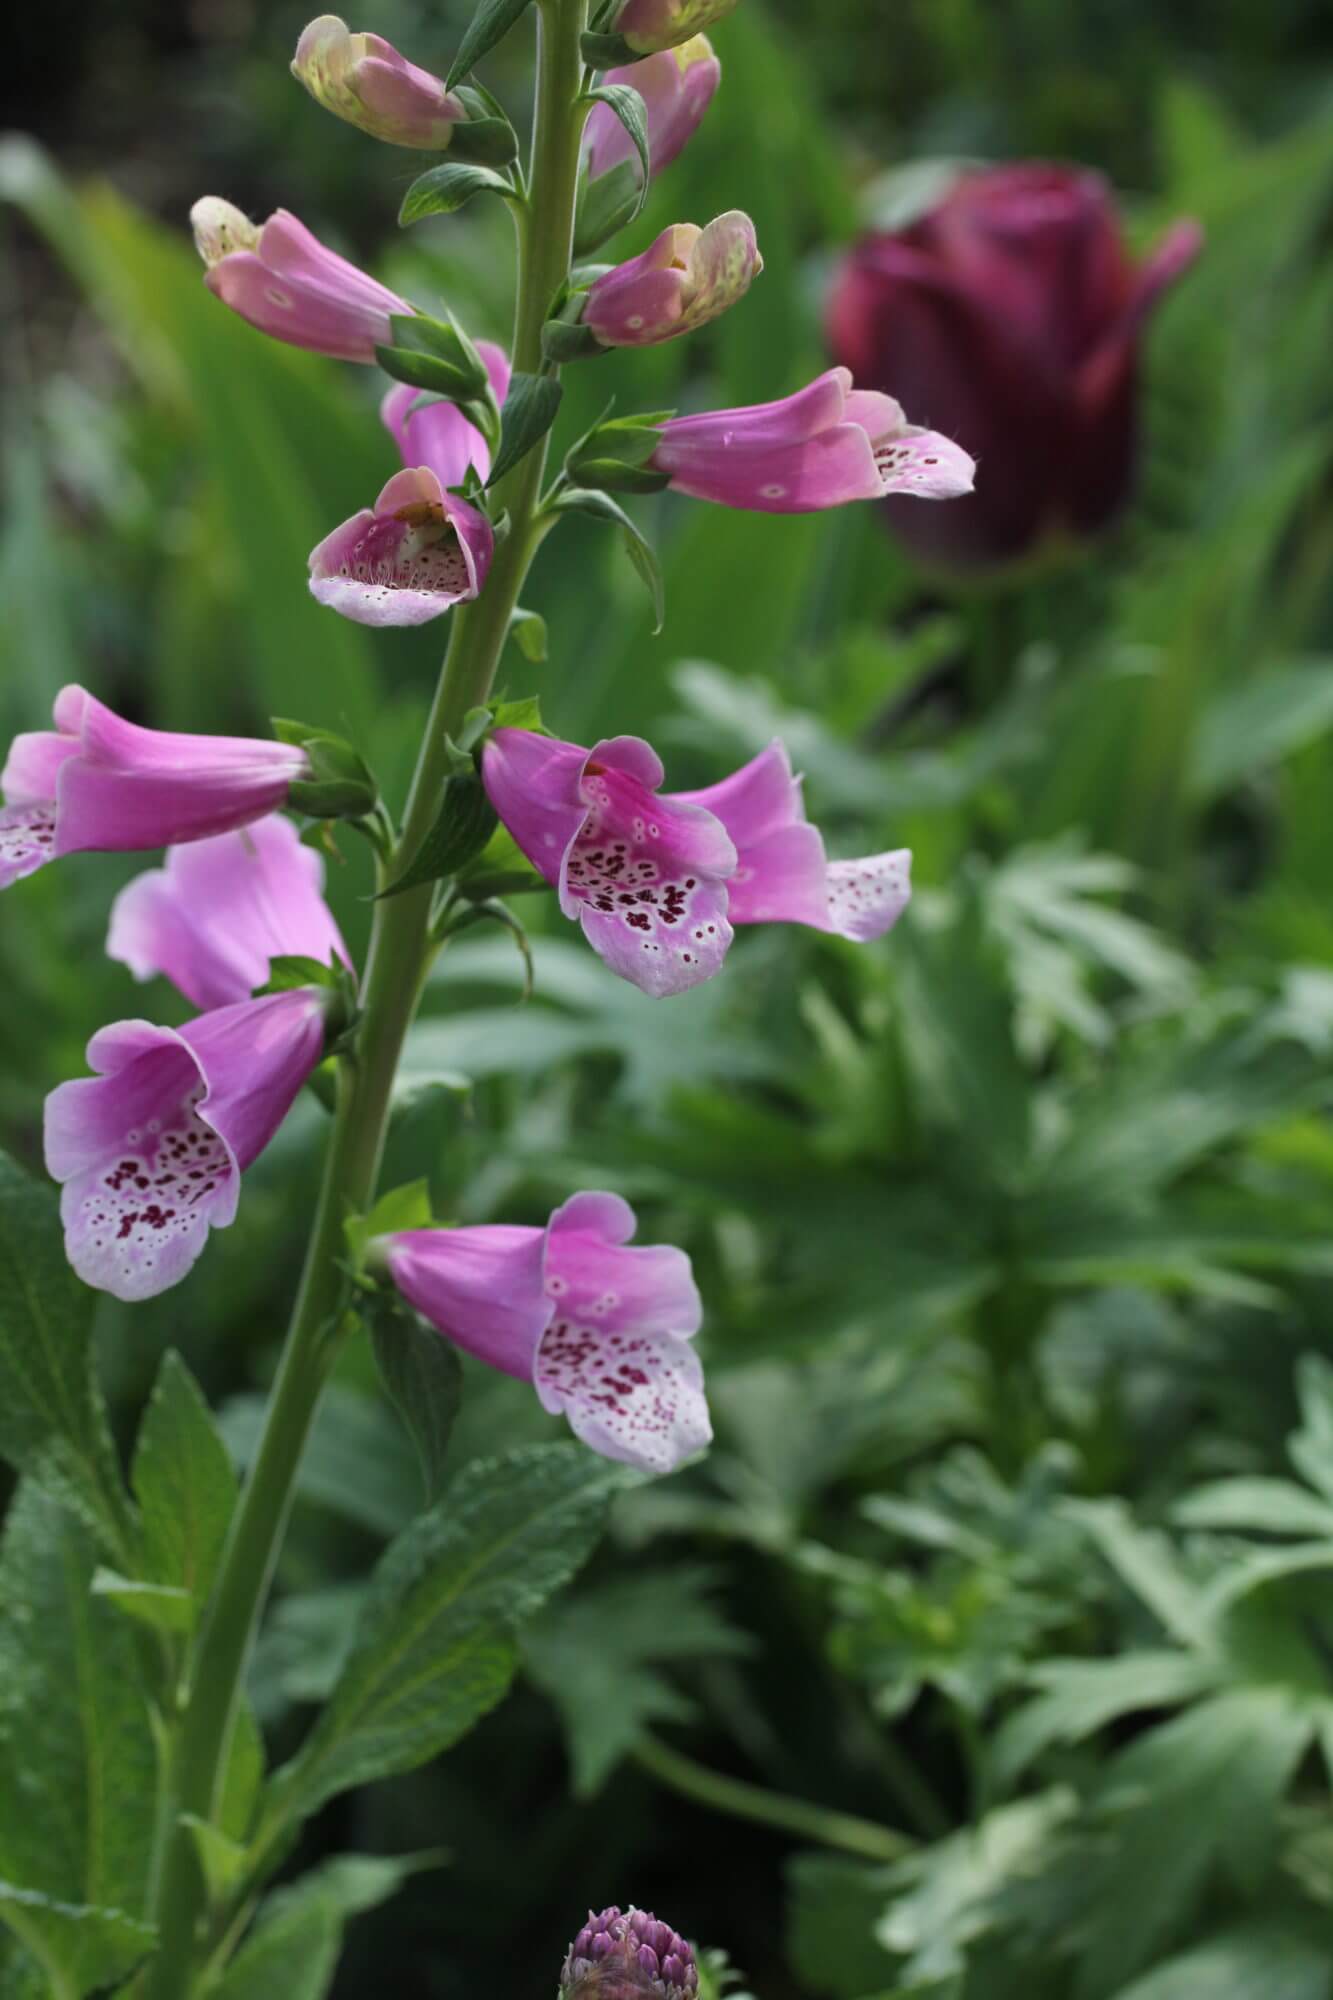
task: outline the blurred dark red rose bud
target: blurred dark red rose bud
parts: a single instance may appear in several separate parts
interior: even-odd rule
[[[698,1990],[698,1974],[691,1946],[667,1925],[633,1906],[623,1913],[617,1905],[596,1914],[589,1911],[588,1920],[571,1943],[560,1977],[560,2000],[695,2000]]]
[[[1091,171],[1032,162],[965,174],[935,206],[905,229],[866,236],[842,262],[828,301],[828,332],[835,359],[852,370],[858,385],[894,394],[919,422],[954,439],[979,461],[974,492],[944,507],[924,509],[892,497],[882,504],[902,540],[925,561],[958,569],[996,566],[1026,555],[1049,538],[1088,537],[1111,519],[1129,494],[1135,458],[1138,348],[1148,310],[1197,255],[1202,229],[1188,219],[1175,224],[1143,264],[1130,261],[1107,184]]]

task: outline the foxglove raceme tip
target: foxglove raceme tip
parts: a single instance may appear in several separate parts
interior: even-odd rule
[[[388,41],[370,32],[351,33],[340,16],[322,15],[308,24],[300,37],[291,69],[317,103],[369,135],[406,147],[442,150],[450,146],[454,125],[466,117],[465,107],[437,77],[404,58]]]
[[[107,951],[141,981],[162,973],[199,1009],[219,1008],[246,998],[267,981],[272,958],[296,954],[326,965],[336,958],[350,966],[347,950],[322,893],[324,869],[321,856],[301,842],[292,823],[280,816],[270,816],[245,829],[168,850],[164,867],[139,875],[119,894],[112,906]]]
[[[742,297],[763,267],[751,219],[741,211],[728,211],[705,226],[678,224],[666,228],[645,252],[599,276],[589,288],[581,317],[600,345],[607,347],[654,345],[689,332],[719,316]]]
[[[635,64],[608,71],[603,80],[607,84],[630,84],[644,101],[651,173],[654,179],[679,155],[701,122],[721,79],[721,66],[706,36],[698,33],[689,40]],[[595,104],[584,128],[583,151],[589,180],[597,180],[622,163],[637,165],[637,153],[627,132],[609,105]]]
[[[669,419],[648,465],[667,475],[674,490],[736,509],[780,513],[808,512],[901,492],[920,499],[948,500],[971,490],[975,467],[970,457],[948,438],[908,423],[900,405],[889,395],[854,389],[850,371],[835,367],[792,396],[766,404]]]
[[[579,924],[594,950],[618,973],[654,997],[679,992],[712,976],[721,966],[737,923],[794,922],[864,942],[890,930],[910,895],[910,855],[905,849],[852,861],[828,862],[821,836],[805,819],[800,787],[782,744],[776,743],[720,784],[696,792],[661,794],[662,765],[650,746],[633,736],[604,740],[590,750],[518,729],[495,729],[482,751],[482,778],[491,803],[528,859],[558,890],[562,913]]]
[[[927,212],[905,228],[868,235],[844,258],[828,302],[831,349],[863,382],[891,390],[958,439],[981,465],[976,491],[955,509],[918,511],[892,499],[885,511],[896,532],[923,559],[960,570],[1002,566],[1052,543],[1093,534],[1113,518],[1129,495],[1136,453],[1138,352],[1148,314],[1199,253],[1203,232],[1191,221],[1176,222],[1142,264],[1130,259],[1106,182],[1085,169],[1026,162],[966,174]]]
[[[273,741],[155,731],[126,722],[82,688],[72,684],[61,691],[53,707],[54,730],[28,733],[15,738],[0,778],[5,807],[0,812],[0,889],[58,856],[80,851],[136,851],[197,840],[247,825],[283,804],[291,784],[307,774],[308,760],[302,749]]]
[[[413,314],[413,307],[323,244],[295,217],[281,209],[259,227],[231,204],[216,197],[204,197],[190,210],[196,243],[206,265],[205,282],[210,290],[251,325],[286,343],[347,361],[374,363],[376,346],[394,344],[390,316]]]
[[[631,1907],[623,1913],[617,1905],[596,1913],[589,1911],[588,1920],[570,1944],[560,1977],[560,2000],[632,2000],[632,1996],[653,1996],[653,2000],[691,2000],[698,1991],[698,1973],[691,1945],[650,1913]]]
[[[688,41],[732,12],[739,0],[625,0],[608,24],[609,32],[619,36],[630,49],[641,55],[670,50]]]
[[[484,480],[490,469],[490,452],[483,437],[454,404],[441,401],[412,410],[419,393],[407,384],[389,390],[380,406],[382,419],[398,446],[407,469],[390,478],[371,509],[364,509],[334,530],[309,556],[310,590],[317,600],[357,622],[375,626],[414,626],[441,615],[455,603],[475,598],[484,586],[494,551],[493,529],[485,514],[453,493],[471,465]],[[510,375],[506,356],[489,342],[479,347],[497,402],[502,404]]]
[[[61,1210],[68,1260],[83,1281],[128,1302],[152,1296],[181,1281],[201,1253],[210,1228],[228,1227],[236,1215],[241,1174],[268,1144],[323,1052],[328,992],[307,988],[247,1000],[206,1013],[177,1031],[137,1019],[108,1026],[92,1037],[86,1055],[96,1076],[63,1083],[46,1098],[45,1155],[48,1172],[63,1185]]]
[[[630,1205],[610,1193],[584,1192],[556,1209],[545,1229],[503,1225],[405,1231],[380,1238],[372,1248],[407,1301],[453,1342],[489,1365],[533,1385],[545,1410],[564,1414],[576,1436],[602,1455],[657,1473],[667,1473],[710,1442],[711,1432],[694,1337],[702,1309],[687,1255],[669,1246],[629,1247],[637,1223]]]

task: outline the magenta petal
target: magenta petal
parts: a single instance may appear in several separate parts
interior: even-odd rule
[[[266,1148],[323,1053],[326,995],[312,989],[298,989],[242,1001],[201,1015],[180,1030],[180,1038],[196,1056],[207,1087],[200,1115],[225,1141],[242,1171]]]
[[[25,804],[0,808],[0,890],[31,874],[55,857],[55,811],[53,805]]]
[[[357,622],[374,626],[413,626],[441,615],[458,602],[475,598],[485,582],[495,543],[490,522],[478,510],[442,490],[438,478],[428,467],[401,471],[385,485],[373,510],[364,509],[332,532],[309,556],[310,590],[317,600]]]
[[[830,862],[828,866],[828,913],[825,927],[855,941],[866,941],[882,935],[892,927],[910,900],[910,850],[899,850],[858,860]]]
[[[112,906],[107,955],[128,965],[136,980],[163,973],[199,1008],[217,1008],[244,998],[267,981],[272,957],[295,954],[330,963],[335,957],[350,965],[346,948],[322,895],[323,863],[317,852],[302,844],[291,822],[274,815],[243,830],[169,850],[164,868],[140,875],[121,892]]]
[[[198,1107],[207,1090],[201,1066],[178,1034],[145,1022],[127,1022],[103,1032],[89,1044],[88,1058],[101,1075],[60,1085],[47,1099],[45,1130],[47,1171],[64,1183],[61,1204],[67,1256],[81,1279],[124,1300],[135,1301],[160,1293],[183,1278],[202,1251],[210,1228],[227,1226],[235,1216],[240,1174],[224,1140],[200,1118]]]
[[[800,781],[792,773],[789,754],[781,740],[774,740],[768,747],[722,781],[702,789],[668,795],[672,801],[704,807],[722,823],[742,858],[746,849],[776,831],[805,820]]]
[[[846,368],[832,368],[794,394],[766,403],[672,419],[664,427],[664,434],[681,447],[699,445],[712,449],[721,445],[749,452],[789,446],[816,437],[841,422],[853,378]]]
[[[580,789],[580,780],[589,753],[580,747],[520,729],[501,727],[490,734],[482,754],[482,779],[490,802],[528,860],[552,885],[560,881],[564,854],[583,826],[588,810]]]
[[[704,35],[676,48],[651,55],[644,61],[607,72],[605,84],[630,84],[644,100],[648,130],[651,173],[655,178],[676,158],[697,129],[720,82],[721,67]],[[585,126],[584,149],[590,179],[597,179],[620,163],[637,159],[632,142],[612,110],[600,103],[594,107]]]
[[[702,1305],[687,1254],[672,1245],[629,1246],[637,1225],[632,1207],[620,1197],[598,1191],[576,1194],[552,1215],[548,1228],[544,1286],[561,1314],[617,1331],[630,1329],[687,1338],[697,1333],[702,1320]]]
[[[55,731],[22,733],[14,739],[0,776],[0,793],[9,806],[51,805],[56,798],[58,773],[62,764],[80,750],[76,735]]]
[[[297,218],[279,209],[259,231],[255,248],[233,251],[212,264],[204,275],[207,286],[244,319],[272,337],[337,358],[368,363],[375,361],[375,346],[392,343],[391,315],[412,313],[411,306],[321,243]]]
[[[740,769],[714,786],[674,797],[706,807],[721,821],[737,847],[738,865],[728,881],[729,917],[736,924],[770,921],[798,922],[823,928],[827,920],[826,858],[822,837],[805,819],[800,780],[793,776],[786,747],[777,740]]]
[[[388,1268],[393,1281],[412,1306],[457,1345],[489,1365],[522,1380],[531,1380],[536,1349],[553,1310],[542,1285],[544,1231],[534,1227],[485,1226],[455,1229],[429,1229],[397,1233],[385,1240]]]

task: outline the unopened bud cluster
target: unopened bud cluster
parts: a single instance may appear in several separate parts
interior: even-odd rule
[[[561,1973],[560,1992],[563,2000],[630,2000],[630,1996],[654,1995],[664,2000],[692,2000],[698,1991],[698,1973],[691,1946],[665,1923],[634,1907],[623,1913],[617,1905],[596,1914],[590,1911],[587,1922],[572,1941]]]

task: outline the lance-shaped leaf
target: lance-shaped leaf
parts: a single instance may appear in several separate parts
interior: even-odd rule
[[[662,631],[665,609],[664,581],[659,561],[650,543],[623,508],[605,491],[576,487],[565,490],[554,503],[559,510],[583,512],[618,525],[622,531],[623,545],[632,565],[649,592],[653,605],[655,635]]]
[[[604,83],[587,93],[587,101],[605,104],[623,127],[636,152],[642,172],[634,207],[627,220],[633,220],[641,210],[646,199],[650,178],[650,154],[646,107],[642,96],[633,86],[622,83]]]
[[[513,183],[507,176],[488,167],[452,161],[448,161],[419,176],[412,184],[402,202],[398,219],[401,226],[408,226],[429,216],[455,213],[480,192],[492,191],[510,200],[515,192]]]
[[[501,415],[501,436],[499,453],[492,467],[487,484],[492,487],[528,453],[552,427],[563,395],[560,384],[552,378],[517,372],[512,375]]]
[[[369,1325],[376,1364],[384,1387],[412,1440],[420,1464],[427,1506],[433,1504],[442,1492],[447,1449],[462,1398],[462,1370],[457,1351],[435,1331],[424,1326],[395,1290],[377,1291],[361,1308]]]
[[[590,1553],[601,1531],[610,1498],[635,1476],[573,1445],[529,1447],[467,1467],[436,1506],[413,1522],[388,1549],[373,1577],[352,1650],[328,1705],[298,1756],[276,1776],[270,1791],[270,1820],[306,1816],[341,1790],[420,1765],[459,1738],[507,1692],[516,1666],[515,1628],[567,1580]]]
[[[23,1173],[8,1157],[0,1153],[0,1454],[21,1470],[40,1466],[49,1477],[56,1477],[108,1548],[122,1560],[129,1562],[127,1509],[104,1414],[91,1371],[91,1328],[96,1296],[73,1275],[66,1258],[56,1193]]]
[[[201,1391],[180,1356],[169,1350],[163,1359],[151,1401],[141,1425],[132,1467],[132,1484],[142,1517],[144,1575],[150,1583],[184,1592],[200,1608],[211,1589],[235,1503],[237,1484],[230,1458]]]
[[[392,897],[408,889],[452,875],[483,851],[498,822],[475,768],[469,765],[446,781],[439,814],[429,833],[403,873],[381,893],[382,897]]]
[[[446,88],[452,90],[476,63],[507,34],[526,10],[531,0],[482,0],[465,34],[446,78]]]

